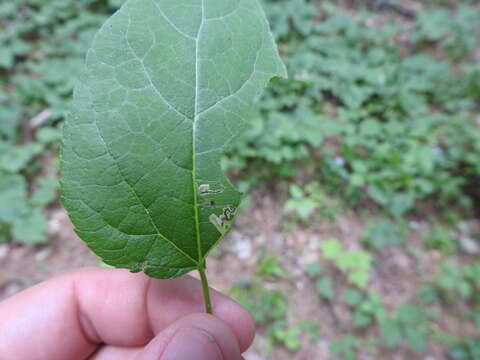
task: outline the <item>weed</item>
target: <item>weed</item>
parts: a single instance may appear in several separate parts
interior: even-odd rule
[[[348,282],[363,289],[367,286],[369,279],[369,273],[372,262],[372,257],[368,252],[362,251],[347,251],[337,239],[329,239],[322,242],[320,245],[324,258],[328,260],[332,260],[340,270],[346,274]]]

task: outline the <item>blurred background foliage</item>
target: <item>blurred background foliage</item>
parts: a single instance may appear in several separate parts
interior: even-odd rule
[[[443,314],[431,312],[429,304],[462,302],[454,315],[480,328],[480,261],[476,260],[479,235],[466,245],[456,241],[463,220],[478,217],[480,206],[480,8],[478,1],[410,1],[355,0],[333,1],[297,0],[262,0],[289,74],[289,79],[274,79],[255,107],[250,128],[233,146],[223,160],[223,165],[246,192],[253,186],[271,187],[284,194],[285,231],[298,226],[307,227],[321,218],[333,222],[342,212],[366,213],[369,221],[362,231],[362,240],[357,250],[346,249],[336,238],[322,241],[321,248],[326,265],[331,264],[346,276],[346,285],[340,290],[322,264],[311,264],[307,272],[324,304],[341,301],[352,313],[352,329],[330,345],[331,354],[344,359],[356,359],[358,347],[391,350],[402,346],[421,353],[431,341],[448,345],[446,356],[456,359],[480,359],[480,341],[476,338],[435,331],[435,318]],[[62,121],[68,108],[74,83],[93,35],[105,19],[122,4],[123,0],[0,0],[0,242],[38,244],[47,242],[47,221],[45,208],[57,206],[57,170]],[[393,245],[410,252],[407,236],[412,227],[409,219],[428,218],[432,230],[422,234],[422,248],[442,253],[438,275],[420,284],[418,304],[405,303],[393,312],[384,310],[380,294],[368,288],[369,271],[375,264],[375,252]],[[236,286],[232,291],[252,311],[258,323],[266,328],[272,347],[282,346],[293,352],[299,350],[302,333],[318,339],[321,333],[316,322],[305,322],[295,325],[287,321],[288,300],[282,292],[265,290],[261,282],[288,278],[280,263],[267,257],[258,261],[258,276],[249,284]],[[374,326],[378,337],[362,338],[357,330]],[[471,255],[466,263],[458,262],[458,255]]]

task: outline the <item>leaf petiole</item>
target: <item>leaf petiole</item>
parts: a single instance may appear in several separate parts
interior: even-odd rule
[[[207,277],[205,271],[205,262],[204,262],[199,266],[198,270],[200,275],[201,280],[204,299],[206,313],[211,314],[212,314],[212,308],[209,290],[209,287]]]

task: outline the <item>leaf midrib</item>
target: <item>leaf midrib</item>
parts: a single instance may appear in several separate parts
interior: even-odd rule
[[[171,244],[177,251],[188,259],[195,263],[197,267],[202,266],[204,258],[202,252],[202,245],[201,241],[196,182],[196,126],[198,118],[201,113],[198,111],[199,107],[199,72],[199,41],[201,32],[205,21],[204,14],[204,0],[201,0],[201,20],[195,41],[195,74],[194,115],[192,121],[192,183],[193,197],[194,215],[198,261],[184,251],[173,242],[161,233],[154,220],[152,215],[141,199],[139,195],[134,188],[126,179],[102,134],[95,119],[94,122],[100,137],[108,153],[113,160],[123,181],[129,188],[139,203],[145,210],[158,236]],[[142,59],[136,58],[140,61],[144,71],[157,95],[170,107],[185,118],[189,118],[185,114],[181,113],[166,100],[154,85],[150,78],[147,70],[144,65]],[[132,48],[132,52],[135,53]],[[130,23],[130,15],[129,20]]]
[[[192,180],[193,200],[196,241],[198,256],[198,260],[196,260],[177,245],[161,233],[154,220],[152,215],[141,199],[135,189],[126,179],[102,134],[95,119],[94,123],[108,153],[113,160],[123,181],[129,188],[139,203],[145,210],[158,236],[172,245],[177,251],[188,259],[195,263],[197,267],[203,266],[204,258],[202,251],[202,247],[199,218],[197,190],[196,165],[196,145],[197,121],[200,115],[218,105],[218,102],[202,111],[199,111],[200,76],[199,65],[200,67],[199,44],[200,38],[203,26],[205,22],[205,0],[201,0],[201,21],[195,38],[188,36],[188,38],[195,39],[195,78],[194,111],[192,122]],[[152,87],[158,96],[171,108],[180,115],[188,119],[189,117],[182,113],[166,100],[153,83],[146,68],[143,63],[143,59],[139,59],[135,54],[135,56],[140,62],[147,77]],[[179,30],[165,15],[158,5],[154,3],[168,23],[178,31]],[[130,14],[128,14],[129,25],[130,23]],[[132,48],[133,55],[135,53]],[[243,86],[235,92],[240,90]]]
[[[198,208],[197,190],[196,169],[196,129],[199,113],[198,109],[199,81],[199,41],[203,25],[205,20],[204,16],[205,11],[204,6],[204,0],[201,0],[201,19],[195,42],[195,91],[194,112],[194,116],[192,126],[192,183],[194,202],[194,215],[196,235],[196,240],[198,255],[198,266],[202,268],[204,260],[202,253],[202,246],[200,232]]]

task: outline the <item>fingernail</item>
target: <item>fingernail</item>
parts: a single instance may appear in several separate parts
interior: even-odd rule
[[[214,337],[204,330],[197,328],[185,328],[178,331],[168,345],[161,358],[161,360],[224,360],[220,349]]]

